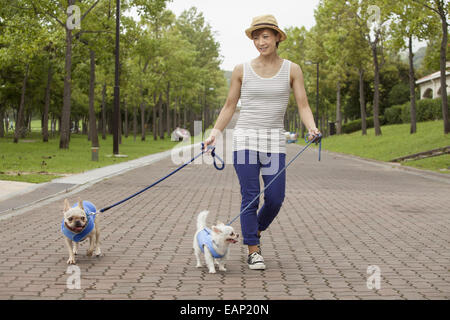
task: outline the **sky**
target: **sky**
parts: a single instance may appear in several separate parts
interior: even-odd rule
[[[258,53],[251,40],[245,35],[245,31],[250,25],[253,17],[265,14],[273,14],[277,20],[279,27],[283,30],[287,27],[293,26],[310,28],[315,24],[314,15],[314,10],[317,6],[320,0],[172,0],[166,7],[179,16],[182,11],[194,6],[203,13],[206,21],[210,24],[213,31],[215,31],[217,41],[220,45],[220,52],[222,60],[221,68],[224,70],[232,71],[236,65],[257,57]]]

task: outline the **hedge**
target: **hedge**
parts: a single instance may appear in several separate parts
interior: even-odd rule
[[[384,114],[386,121],[386,123],[391,124],[399,124],[403,123],[402,116],[402,112],[408,103],[406,103],[402,105],[395,105],[389,108],[385,109]]]
[[[342,125],[342,133],[350,133],[362,130],[361,119],[357,119]],[[366,120],[366,124],[367,128],[373,128],[374,124],[373,123],[373,117],[367,117]],[[380,125],[382,125],[386,124],[385,117],[383,116],[379,116]]]
[[[442,98],[437,98],[435,99],[426,99],[416,100],[416,121],[419,122],[434,120],[442,120]],[[410,101],[402,105],[396,105],[389,108],[385,109],[384,115],[386,119],[387,124],[410,123]]]

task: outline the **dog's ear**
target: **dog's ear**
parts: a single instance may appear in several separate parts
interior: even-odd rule
[[[69,210],[70,209],[70,205],[68,200],[66,198],[64,201],[64,207],[63,212],[65,212]]]
[[[222,231],[218,228],[216,227],[218,226],[212,226],[212,231],[218,234],[222,233]]]
[[[78,205],[83,211],[84,209],[83,204],[81,198],[78,198]]]

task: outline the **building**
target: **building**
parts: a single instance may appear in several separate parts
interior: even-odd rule
[[[420,99],[430,98],[432,99],[436,98],[441,97],[440,71],[436,72],[421,78],[416,81],[416,84],[419,85],[420,93]],[[447,95],[450,95],[450,70],[448,70],[450,67],[450,62],[446,62],[446,73]]]

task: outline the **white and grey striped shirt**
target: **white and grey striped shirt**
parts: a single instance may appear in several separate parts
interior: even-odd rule
[[[270,153],[286,153],[284,129],[284,116],[289,99],[290,93],[290,71],[291,61],[284,59],[281,67],[278,73],[274,76],[270,78],[261,78],[252,68],[250,62],[244,63],[243,79],[241,89],[241,110],[233,134],[233,151],[246,149]]]

